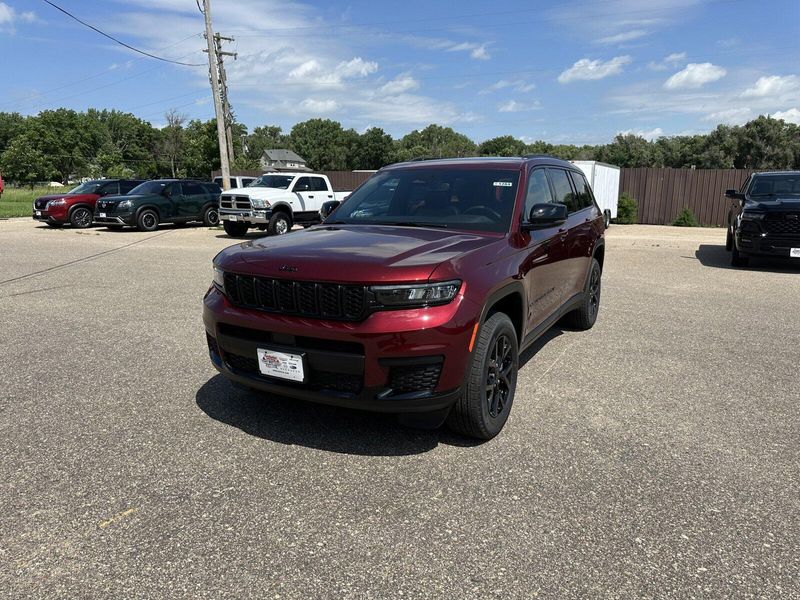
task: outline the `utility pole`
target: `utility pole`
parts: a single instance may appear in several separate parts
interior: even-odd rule
[[[238,53],[227,52],[222,50],[222,42],[225,41],[231,42],[235,39],[228,37],[224,37],[217,33],[214,36],[220,83],[220,89],[223,111],[225,122],[227,145],[229,160],[233,162],[234,154],[232,136],[232,128],[233,118],[230,106],[227,88],[226,75],[223,56],[231,56],[236,59]]]
[[[203,0],[203,12],[205,19],[205,35],[208,47],[209,69],[216,117],[222,178],[222,188],[226,190],[230,189],[230,170],[228,148],[226,137],[225,116],[222,108],[218,67],[217,65],[216,46],[213,31],[210,7],[210,0]]]

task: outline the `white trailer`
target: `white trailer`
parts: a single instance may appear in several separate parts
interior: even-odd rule
[[[597,202],[603,213],[607,228],[611,220],[617,217],[617,207],[619,196],[621,171],[619,167],[596,161],[571,161],[584,172],[592,189]]]

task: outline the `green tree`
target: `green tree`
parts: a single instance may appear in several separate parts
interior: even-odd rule
[[[246,144],[247,148],[246,157],[259,162],[265,151],[271,149],[277,149],[286,148],[288,144],[287,136],[283,134],[281,127],[272,125],[255,127],[252,133],[246,136]],[[236,145],[236,139],[233,144]]]
[[[428,157],[457,157],[474,156],[478,150],[474,142],[464,135],[456,132],[451,128],[432,124],[420,131],[415,130],[403,137],[398,144],[398,150],[401,160],[408,160],[421,156]]]
[[[289,136],[289,144],[292,149],[307,161],[309,167],[316,170],[345,170],[351,165],[350,157],[358,135],[352,130],[344,130],[340,123],[327,119],[314,118],[297,124],[292,129]]]
[[[598,160],[622,167],[646,167],[652,165],[653,154],[651,148],[651,144],[643,137],[632,134],[618,134],[614,139],[612,143],[604,146],[598,149]]]
[[[186,177],[209,178],[212,171],[220,169],[220,161],[218,139],[215,118],[207,121],[193,120],[189,122],[185,129],[185,139],[183,161]]]
[[[477,149],[477,153],[482,156],[521,156],[526,154],[526,144],[522,141],[510,135],[505,135],[486,140],[479,145]]]
[[[798,142],[798,127],[783,121],[764,116],[760,116],[744,125],[739,132],[736,156],[734,163],[737,168],[770,169],[791,169],[795,162],[795,147]]]
[[[23,133],[26,118],[17,113],[10,113],[0,112],[0,153],[1,155],[13,139]]]
[[[169,163],[171,171],[171,175],[173,178],[177,176],[177,166],[183,154],[184,135],[183,124],[186,120],[186,116],[177,112],[176,110],[171,109],[164,114],[166,124],[161,133],[161,147],[164,157]]]
[[[392,163],[396,161],[396,155],[393,138],[381,128],[374,127],[367,130],[356,139],[353,155],[353,168],[358,169],[379,169],[384,166]]]
[[[28,136],[22,135],[12,140],[0,157],[0,165],[6,178],[11,181],[32,185],[37,182],[50,180],[56,171],[52,163],[32,142]]]

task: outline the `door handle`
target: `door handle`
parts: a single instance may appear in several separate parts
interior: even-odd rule
[[[314,197],[313,195],[309,195],[308,197],[309,199],[313,199]]]

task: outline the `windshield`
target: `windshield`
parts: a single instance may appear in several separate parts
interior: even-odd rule
[[[414,168],[393,170],[376,174],[350,196],[332,215],[331,222],[350,224],[378,224],[462,229],[489,232],[507,232],[513,211],[519,175],[517,170],[433,168],[427,169]]]
[[[295,176],[279,175],[261,175],[246,187],[262,187],[284,189],[288,189]]]
[[[749,193],[750,197],[763,197],[793,195],[800,195],[800,174],[785,175],[755,176],[751,183]]]
[[[132,189],[128,194],[131,195],[160,194],[162,189],[170,182],[168,181],[154,180],[152,181],[145,182]]]
[[[81,184],[69,191],[67,195],[82,194],[94,194],[99,189],[103,182],[99,181],[89,181]]]

